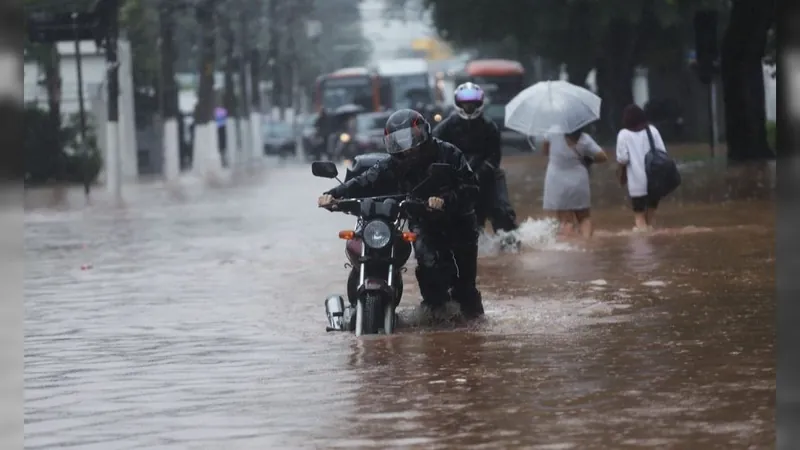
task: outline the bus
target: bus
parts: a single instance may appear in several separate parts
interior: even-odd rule
[[[479,85],[486,94],[486,105],[483,113],[495,122],[502,131],[504,127],[504,119],[505,105],[526,87],[525,82],[525,72],[522,64],[517,61],[501,59],[481,59],[468,61],[461,70],[455,74],[454,81],[455,86],[470,81]]]
[[[378,61],[375,65],[376,74],[391,88],[391,96],[390,109],[416,108],[419,104],[432,105],[434,101],[433,82],[428,63],[425,59],[417,58],[402,58]]]
[[[380,112],[389,107],[390,102],[388,89],[374,71],[364,67],[353,67],[340,69],[329,74],[318,77],[316,83],[314,97],[315,110],[319,112],[324,108],[330,112],[346,104],[354,104],[362,107],[369,112]]]

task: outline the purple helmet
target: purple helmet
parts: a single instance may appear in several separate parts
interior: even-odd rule
[[[471,82],[467,82],[458,86],[454,92],[454,102],[456,110],[459,116],[465,119],[474,119],[480,117],[483,111],[485,95],[483,90],[478,85]]]

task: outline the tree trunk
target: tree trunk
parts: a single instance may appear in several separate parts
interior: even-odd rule
[[[613,139],[620,127],[622,111],[624,107],[633,102],[632,84],[634,69],[632,34],[631,25],[623,21],[612,23],[606,43],[606,51],[597,64],[597,72],[596,81],[598,89],[598,93],[603,100],[601,106],[601,119],[598,124],[597,135],[604,140]]]
[[[159,16],[161,51],[160,69],[161,73],[160,91],[161,97],[161,111],[163,123],[162,145],[164,153],[163,169],[165,178],[174,180],[180,172],[181,161],[188,158],[188,152],[183,152],[182,137],[179,114],[178,87],[175,78],[175,61],[177,57],[174,32],[175,22],[175,14],[174,3],[169,0],[162,0]]]
[[[236,40],[232,25],[229,16],[221,15],[222,35],[225,45],[224,89],[223,98],[223,105],[227,113],[227,117],[225,123],[225,135],[226,141],[223,145],[226,150],[226,159],[228,166],[235,165],[238,154],[237,135],[239,117],[237,96],[235,90],[236,56]]]
[[[270,71],[269,76],[272,82],[271,99],[271,107],[278,107],[282,114],[284,107],[283,99],[285,88],[284,77],[282,67],[282,55],[280,50],[281,40],[280,28],[283,17],[278,13],[282,12],[279,4],[280,0],[270,0],[268,8],[269,32],[269,45],[267,53],[267,57],[270,67]]]
[[[592,36],[590,30],[594,27],[593,21],[596,20],[593,14],[589,13],[588,6],[585,4],[583,8],[575,7],[571,8],[569,23],[572,31],[568,35],[568,50],[563,56],[563,61],[566,65],[566,70],[569,82],[576,85],[583,87],[587,86],[586,80],[589,73],[594,67],[595,56],[600,49],[592,40]]]
[[[197,100],[194,116],[194,143],[193,168],[204,174],[211,174],[217,169],[220,162],[217,130],[214,118],[215,100],[214,84],[216,48],[216,35],[214,15],[215,0],[202,0],[196,7],[196,16],[198,27],[201,31],[199,77]]]
[[[643,55],[648,49],[648,34],[654,29],[655,25],[651,11],[652,1],[642,1],[640,16],[637,23],[626,19],[615,19],[610,22],[604,42],[605,50],[597,66],[597,78],[598,94],[604,99],[601,108],[601,119],[598,133],[602,139],[614,139],[621,126],[622,112],[626,106],[633,103],[633,81],[636,67],[643,59]]]
[[[587,63],[584,61],[592,61],[590,60],[583,59],[579,61],[567,62],[566,64],[567,68],[566,69],[569,82],[582,87],[587,87],[586,82],[589,73],[593,68],[591,62]]]
[[[250,50],[248,43],[251,15],[247,8],[242,8],[239,15],[239,37],[238,41],[239,45],[238,60],[238,84],[241,94],[239,105],[241,109],[238,129],[241,136],[241,141],[240,145],[243,150],[243,154],[254,156],[253,145],[253,133],[251,125],[251,114],[248,75],[248,67],[247,62],[249,58]],[[262,150],[258,149],[259,154],[259,156]]]
[[[251,85],[250,89],[252,110],[261,113],[262,111],[262,98],[260,86],[261,78],[261,66],[262,62],[261,53],[258,49],[252,49],[250,52],[250,69],[251,73],[250,78]]]
[[[721,56],[721,74],[725,104],[725,115],[728,156],[729,162],[740,162],[774,157],[767,142],[766,125],[765,96],[762,63],[766,45],[768,31],[774,22],[775,0],[735,0],[732,7],[730,21],[723,37]]]
[[[60,109],[62,93],[62,80],[60,76],[60,58],[57,50],[55,44],[42,44],[46,46],[45,55],[43,62],[45,78],[45,86],[47,94],[48,107],[48,111],[51,127],[51,132],[56,136],[55,140],[58,148],[53,150],[60,152],[63,148],[62,135],[61,130],[62,126],[61,109]]]

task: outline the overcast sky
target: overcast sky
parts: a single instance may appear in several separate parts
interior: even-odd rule
[[[409,47],[412,40],[418,38],[431,36],[435,33],[428,24],[430,22],[428,17],[424,17],[422,21],[418,19],[420,9],[418,2],[410,1],[411,5],[406,9],[410,20],[406,22],[395,20],[387,21],[383,16],[383,8],[384,0],[364,0],[361,5],[362,16],[364,21],[363,28],[366,38],[372,42],[374,50],[373,58],[380,59],[392,56],[395,51],[404,47]]]

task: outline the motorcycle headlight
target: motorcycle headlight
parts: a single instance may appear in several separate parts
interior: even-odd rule
[[[345,133],[342,133],[339,138],[342,143],[346,143],[350,141],[351,138],[349,134]]]
[[[379,220],[369,222],[364,228],[363,235],[364,243],[371,248],[376,249],[380,249],[386,247],[392,239],[392,231],[388,224]]]

